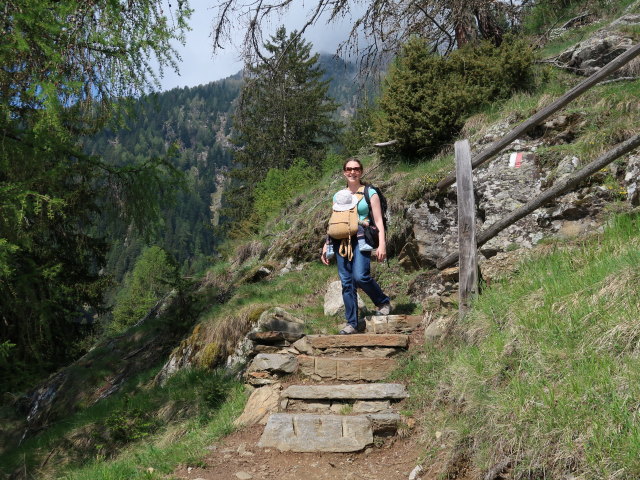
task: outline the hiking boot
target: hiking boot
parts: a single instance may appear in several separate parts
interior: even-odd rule
[[[358,332],[352,325],[348,324],[338,333],[341,335],[346,335],[358,333]]]
[[[384,316],[389,315],[392,309],[391,303],[389,302],[382,305],[376,306],[377,310],[374,314],[376,316]]]
[[[358,333],[364,333],[366,330],[366,321],[362,320],[363,321],[359,321],[356,329]]]

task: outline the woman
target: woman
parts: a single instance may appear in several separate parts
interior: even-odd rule
[[[378,284],[370,275],[370,268],[371,252],[361,252],[358,247],[357,238],[355,234],[351,239],[353,256],[351,260],[338,254],[336,256],[338,270],[342,285],[342,292],[345,309],[346,324],[339,334],[351,334],[364,331],[366,325],[358,322],[357,287],[361,288],[372,300],[377,309],[376,315],[388,315],[391,310],[390,299],[382,290]],[[347,189],[353,194],[357,194],[360,199],[357,204],[357,208],[360,220],[364,221],[372,217],[379,230],[379,245],[376,252],[377,260],[381,262],[386,259],[386,245],[385,232],[379,196],[374,189],[370,190],[371,213],[364,197],[364,185],[361,181],[363,166],[359,159],[349,158],[343,166],[343,174],[347,181]],[[330,263],[327,257],[327,243],[324,244],[321,259],[326,266]],[[333,240],[334,251],[338,253],[339,241]]]

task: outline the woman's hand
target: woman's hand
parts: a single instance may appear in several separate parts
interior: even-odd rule
[[[323,246],[322,252],[321,255],[321,260],[323,264],[328,265],[329,265],[329,261],[326,257],[327,245],[326,242]]]
[[[386,245],[382,244],[380,244],[376,250],[376,257],[378,262],[382,262],[387,258],[386,251]]]

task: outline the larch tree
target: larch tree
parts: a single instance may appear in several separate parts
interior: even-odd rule
[[[170,41],[181,38],[191,11],[186,1],[178,0],[178,6],[169,13],[163,1],[155,0],[5,0],[0,8],[0,62],[0,343],[4,345],[0,359],[0,375],[5,386],[29,380],[29,373],[42,373],[67,359],[73,350],[74,332],[87,307],[100,308],[106,279],[99,274],[108,245],[95,232],[98,219],[109,213],[142,230],[158,217],[158,202],[176,172],[165,159],[148,159],[132,165],[118,166],[107,163],[100,156],[84,154],[82,137],[95,133],[122,111],[128,97],[134,97],[158,84],[154,63],[162,68],[175,68],[177,54]]]

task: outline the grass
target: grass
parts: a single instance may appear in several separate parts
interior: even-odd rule
[[[640,474],[640,428],[637,417],[640,406],[640,328],[636,320],[640,307],[640,274],[636,268],[640,259],[640,214],[614,216],[604,234],[581,243],[545,247],[551,252],[524,262],[516,277],[489,287],[475,303],[472,314],[457,328],[458,336],[443,346],[427,346],[408,361],[403,373],[411,380],[411,409],[421,412],[428,448],[434,431],[446,432],[445,443],[453,447],[471,435],[473,439],[473,462],[484,471],[507,456],[513,460],[515,478],[562,478],[572,471],[581,478],[638,478]]]
[[[0,471],[7,473],[20,469],[39,478],[78,478],[105,479],[164,478],[146,473],[146,467],[152,467],[159,473],[169,473],[180,463],[196,462],[205,455],[207,445],[233,430],[232,423],[244,406],[245,396],[242,384],[221,374],[202,369],[186,369],[173,376],[164,386],[155,385],[151,382],[158,369],[152,369],[133,379],[117,394],[50,426],[44,433],[26,440],[19,448],[3,456],[0,462]]]
[[[101,479],[105,480],[128,479],[163,479],[181,464],[193,466],[200,465],[202,459],[208,452],[207,447],[216,441],[234,430],[233,422],[241,412],[244,405],[244,388],[237,383],[228,393],[228,398],[210,417],[206,422],[190,421],[172,427],[144,444],[138,444],[125,451],[115,459],[110,461],[97,460],[81,468],[70,471],[61,477],[65,479]]]

